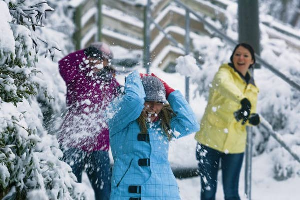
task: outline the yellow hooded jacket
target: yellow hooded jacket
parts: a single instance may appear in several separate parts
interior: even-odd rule
[[[196,133],[195,138],[199,143],[222,152],[229,153],[241,153],[245,151],[246,141],[246,125],[248,125],[248,120],[245,126],[241,124],[241,121],[237,122],[234,117],[234,112],[241,108],[240,102],[243,98],[247,98],[251,103],[251,113],[255,113],[256,111],[257,98],[259,90],[255,85],[253,78],[251,76],[248,85],[246,82],[236,70],[228,64],[223,64],[219,69],[214,78],[210,90],[208,102],[205,112],[200,125],[200,130]]]

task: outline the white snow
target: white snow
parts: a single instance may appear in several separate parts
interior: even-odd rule
[[[7,4],[3,1],[1,1],[0,4],[0,25],[1,23],[0,30],[0,55],[4,53],[5,52],[10,52],[14,54],[15,50],[15,42],[14,38],[13,33],[9,25],[9,21],[10,23],[12,19],[8,9]],[[2,55],[0,58],[0,63],[1,65],[6,61],[2,59]]]
[[[265,151],[261,153],[258,146],[268,134],[254,128],[254,152],[252,172],[252,200],[295,200],[300,199],[300,163],[296,162],[272,137],[265,145]],[[179,90],[185,95],[185,76],[191,76],[189,96],[191,106],[200,122],[207,102],[208,90],[211,85],[211,81],[219,66],[225,62],[229,62],[229,57],[233,49],[217,37],[199,36],[193,38],[193,44],[199,51],[203,64],[196,66],[194,57],[186,56],[178,57],[177,72],[172,74],[163,72],[158,66],[161,59],[156,59],[149,70],[165,81],[172,87]],[[267,69],[263,67],[255,70],[255,79],[260,90],[257,111],[266,117],[277,130],[281,137],[293,150],[300,157],[299,139],[300,135],[299,129],[300,109],[299,101],[300,97],[299,92],[277,77]],[[262,48],[261,57],[278,69],[299,83],[300,69],[300,54],[290,49],[288,44],[282,40],[270,38],[267,34],[266,28],[262,25]],[[67,54],[66,48],[62,52],[58,53],[53,61],[47,58],[40,57],[37,66],[44,73],[38,75],[37,79],[42,86],[47,88],[48,93],[55,98],[50,104],[57,113],[65,108],[65,85],[59,74],[57,67],[57,61]],[[196,142],[192,133],[191,135],[172,141],[170,145],[169,159],[172,166],[191,167],[198,167],[195,155]],[[40,123],[42,115],[36,103],[26,101],[21,104],[22,108],[18,110],[13,106],[4,104],[1,99],[0,122],[7,116],[16,116],[21,112],[26,111],[25,119],[20,119],[20,123],[27,127],[36,127],[36,122]],[[13,35],[9,25],[11,19],[5,2],[0,0],[0,51],[15,52],[15,47]],[[50,135],[41,130],[42,143],[36,148],[44,150],[42,154],[36,153],[35,158],[42,158],[51,155],[56,157],[49,157],[50,161],[55,162],[55,158],[62,156],[62,152],[58,150],[58,144],[55,139],[55,135],[61,120],[61,116],[55,116],[57,123],[53,123],[54,136]],[[200,177],[186,179],[178,180],[182,200],[200,200]],[[228,37],[237,38],[236,31],[236,5],[231,1],[226,1],[230,25],[227,31]],[[142,41],[123,36],[112,31],[104,29],[104,34],[142,46]],[[83,182],[79,187],[81,191],[87,191],[88,199],[93,200],[93,191],[84,173]],[[62,46],[67,46],[68,39],[63,38],[61,33],[52,32],[47,37],[51,38]],[[128,52],[116,45],[113,49],[116,58],[124,57]],[[244,164],[240,179],[240,194],[243,200],[247,199],[244,195]],[[28,195],[36,197],[30,199],[46,199],[44,191],[33,191]],[[223,199],[223,195],[221,179],[221,173],[219,173],[217,200]],[[7,169],[0,163],[0,178],[4,179],[9,176]],[[290,177],[280,180],[275,179],[275,170],[284,177],[291,173]],[[185,54],[180,50],[169,45],[163,54],[172,50],[179,53]],[[129,73],[117,75],[120,83],[124,84],[124,77]],[[84,0],[73,0],[69,3],[74,6],[79,5]],[[69,166],[62,162],[57,164],[62,165],[63,170],[70,170]],[[67,175],[64,180],[71,185],[73,181]],[[146,73],[140,64],[137,68],[140,72]],[[298,34],[299,30],[286,29],[290,32]],[[130,1],[134,3],[145,4],[145,1]],[[136,25],[141,26],[141,22],[137,21]],[[224,129],[224,134],[228,133],[228,129]],[[38,176],[35,181],[40,181]],[[129,52],[134,55],[137,52]],[[298,39],[295,43],[300,43]],[[5,123],[0,125],[4,127]],[[39,138],[30,138],[34,140]],[[24,137],[28,136],[24,133]]]
[[[83,49],[84,48],[89,40],[93,37],[95,37],[96,39],[98,31],[97,26],[93,26],[82,39],[80,43],[80,45]]]
[[[92,8],[85,13],[84,14],[81,19],[81,26],[84,27],[88,20],[94,15],[96,16],[96,15],[98,11],[96,7],[95,7],[93,8]]]
[[[182,75],[189,77],[194,77],[200,71],[199,68],[196,63],[196,59],[192,56],[191,55],[187,55],[185,56],[181,56],[176,59],[176,61],[177,65],[175,67],[176,71],[180,73]]]

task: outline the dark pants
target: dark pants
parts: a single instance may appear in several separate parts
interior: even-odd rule
[[[224,195],[226,200],[241,200],[238,193],[239,183],[239,178],[242,165],[243,161],[244,153],[232,154],[226,154],[208,147],[201,144],[197,144],[196,157],[199,162],[199,166],[201,181],[201,200],[215,200],[215,198],[217,187],[217,179],[220,161],[221,161],[222,177]]]
[[[104,151],[95,151],[90,153],[74,148],[70,148],[64,152],[63,160],[68,163],[71,167],[73,172],[77,178],[78,182],[82,183],[82,174],[83,170],[85,170],[95,193],[95,200],[109,200],[111,189],[111,178],[110,161],[109,157],[108,152]]]

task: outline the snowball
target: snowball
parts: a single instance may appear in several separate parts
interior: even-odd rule
[[[212,107],[212,111],[215,112],[217,111],[217,108],[216,107]]]
[[[195,58],[190,55],[185,55],[187,56],[181,56],[176,59],[176,63],[177,63],[175,67],[176,71],[182,75],[190,77],[192,77],[199,73],[199,67],[197,66]]]

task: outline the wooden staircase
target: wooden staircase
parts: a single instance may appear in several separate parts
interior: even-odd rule
[[[130,3],[125,1],[117,0],[102,0],[101,20],[99,20],[96,14],[89,19],[84,21],[85,27],[81,28],[79,33],[76,31],[77,39],[89,34],[93,36],[86,38],[81,44],[81,48],[88,46],[92,42],[98,39],[91,33],[95,33],[95,24],[102,27],[101,34],[101,40],[109,44],[123,47],[130,50],[143,50],[144,36],[144,6]],[[178,42],[184,46],[185,38],[185,10],[179,7],[171,0],[162,0],[151,6],[151,16],[154,20],[160,26]],[[167,66],[174,65],[176,57],[185,54],[181,49],[176,47],[152,24],[150,28],[151,46],[150,45],[151,64],[159,67],[168,71]],[[208,1],[186,0],[180,0],[186,5],[211,20],[215,20],[221,23],[222,27],[226,27],[227,20],[226,11],[227,5],[222,1],[216,0]],[[274,24],[266,22],[262,22],[265,26],[270,27],[269,36],[282,39],[286,41],[288,45],[300,51],[300,40],[299,35],[288,33],[289,37],[294,37],[297,42],[290,40],[285,37],[287,34],[285,30],[275,30],[281,34],[274,33]],[[204,35],[212,36],[212,33],[207,30],[201,21],[192,16],[190,19],[190,33],[191,41],[199,36]],[[77,13],[77,18],[84,18],[85,13],[91,13],[91,9],[96,9],[94,5],[97,5],[96,0],[89,0],[86,4],[82,5],[81,13]],[[195,51],[192,42],[190,45],[190,52]]]

